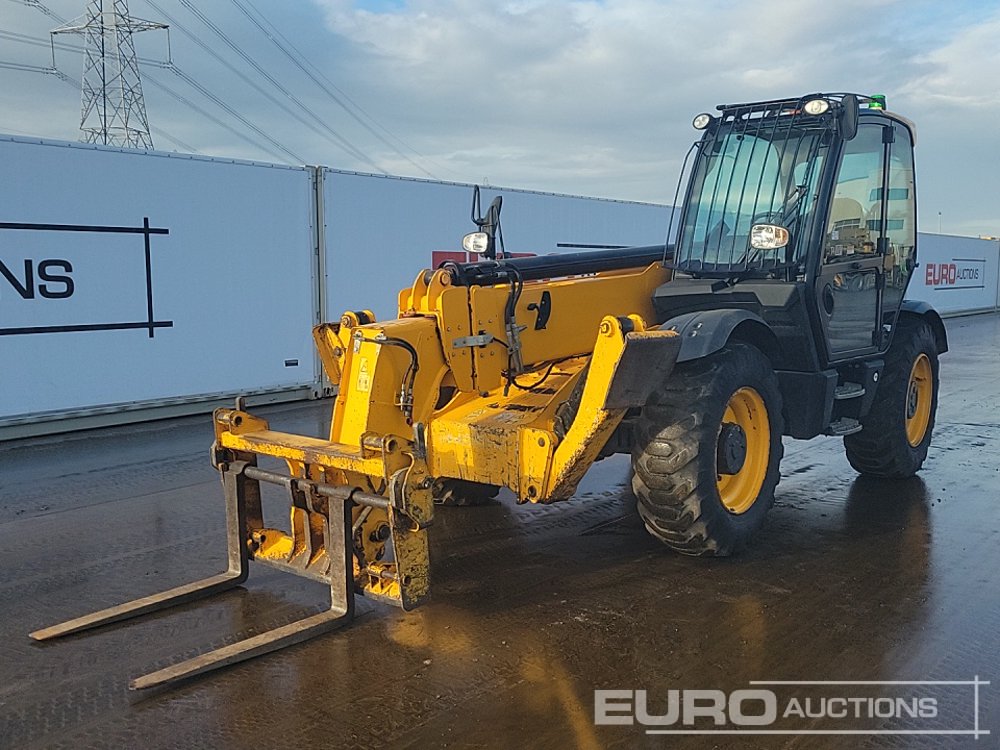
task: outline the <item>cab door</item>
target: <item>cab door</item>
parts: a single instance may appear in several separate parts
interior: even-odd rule
[[[887,157],[893,134],[892,125],[862,122],[855,137],[846,143],[841,157],[825,230],[816,287],[819,316],[825,333],[829,360],[834,361],[876,352],[882,343],[881,307],[884,284],[885,209]]]

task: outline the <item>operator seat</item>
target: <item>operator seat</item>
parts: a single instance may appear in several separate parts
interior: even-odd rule
[[[829,224],[830,229],[835,229],[843,227],[861,227],[864,212],[860,203],[856,199],[845,197],[835,197],[831,204]]]

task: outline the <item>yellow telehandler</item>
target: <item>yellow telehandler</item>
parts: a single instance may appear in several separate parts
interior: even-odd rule
[[[431,582],[427,533],[436,505],[484,502],[505,487],[523,504],[568,500],[593,462],[611,453],[631,453],[637,509],[650,533],[685,555],[727,555],[742,549],[763,523],[778,482],[783,437],[843,436],[848,460],[859,472],[898,479],[913,475],[925,459],[933,428],[938,388],[938,355],[948,349],[942,320],[928,305],[903,299],[917,259],[912,123],[885,110],[883,97],[814,93],[803,97],[727,105],[693,119],[702,136],[692,147],[688,181],[672,243],[650,247],[513,258],[503,251],[499,197],[482,217],[475,191],[473,216],[478,228],[462,244],[482,260],[422,270],[398,298],[398,318],[380,322],[368,311],[350,311],[313,331],[327,377],[338,388],[328,439],[275,432],[241,405],[214,412],[213,464],[221,474],[227,508],[228,570],[222,574],[32,633],[40,641],[140,615],[236,586],[246,579],[250,559],[330,585],[330,610],[138,678],[130,686],[144,688],[184,678],[296,643],[350,622],[356,593],[410,610],[427,596]],[[288,530],[263,525],[260,482],[283,486],[291,506]],[[283,458],[288,472],[261,469],[258,456]]]

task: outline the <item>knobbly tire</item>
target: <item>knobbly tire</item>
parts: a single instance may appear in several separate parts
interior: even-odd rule
[[[782,402],[778,381],[769,359],[754,346],[732,342],[718,352],[698,360],[679,364],[664,384],[654,391],[637,420],[632,455],[632,483],[639,513],[650,533],[673,549],[687,555],[726,556],[742,550],[761,527],[774,500],[783,449],[781,439],[783,431]],[[738,445],[740,429],[745,437],[745,460],[740,466],[728,441]]]
[[[479,506],[493,504],[500,490],[500,486],[485,484],[481,484],[463,480],[453,479],[447,479],[440,482],[440,487],[436,488],[434,501],[437,505],[462,507]]]
[[[883,478],[902,479],[913,476],[922,466],[931,440],[938,400],[939,366],[936,340],[930,327],[926,322],[903,318],[899,323],[886,357],[884,367],[871,410],[861,421],[863,430],[843,438],[849,464],[861,474]]]

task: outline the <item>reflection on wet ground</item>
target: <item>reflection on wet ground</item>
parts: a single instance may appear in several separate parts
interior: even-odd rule
[[[323,586],[257,567],[245,588],[149,618],[44,646],[29,643],[28,630],[220,570],[224,559],[222,492],[206,459],[211,430],[201,417],[15,444],[0,449],[0,742],[3,747],[423,747],[428,746],[635,747],[996,747],[1000,716],[1000,317],[986,316],[948,321],[953,350],[945,357],[939,421],[927,465],[919,477],[899,484],[858,478],[845,461],[841,440],[788,441],[775,510],[755,547],[739,559],[693,560],[669,553],[644,533],[627,486],[628,460],[618,456],[595,465],[574,501],[546,507],[517,507],[507,498],[493,507],[441,510],[432,531],[434,598],[409,614],[361,600],[361,618],[349,629],[172,689],[136,696],[125,689],[129,677],[295,619],[324,606]],[[662,737],[645,735],[639,726],[594,726],[594,689],[642,689],[665,697],[667,689],[737,689],[754,680],[968,680],[975,676],[995,682],[981,692],[980,724],[994,733],[982,739],[943,737]],[[329,403],[311,403],[267,409],[275,428],[323,434]],[[961,692],[943,707],[973,719]],[[270,498],[272,514],[284,513],[280,498]]]

